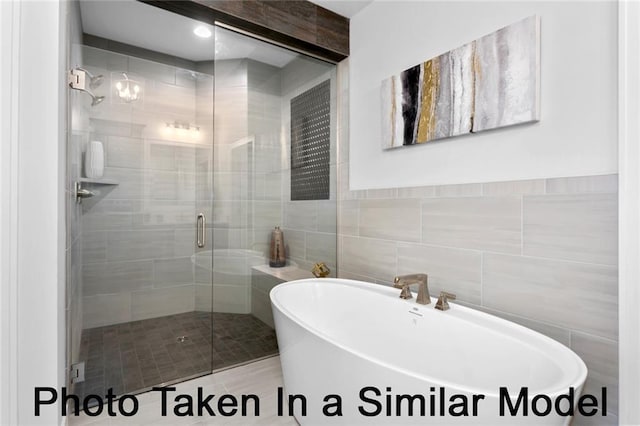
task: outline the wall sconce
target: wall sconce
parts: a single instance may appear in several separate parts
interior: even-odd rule
[[[167,122],[166,125],[167,128],[176,129],[180,129],[194,132],[199,133],[201,127],[193,125],[189,124],[191,123],[174,121],[175,122],[171,123]]]
[[[117,98],[122,102],[127,103],[131,103],[137,101],[142,98],[143,87],[144,85],[143,83],[129,78],[125,72],[120,73],[124,78],[116,80],[115,87],[115,91]]]
[[[164,132],[166,137],[173,139],[174,138],[177,140],[188,140],[195,141],[199,140],[200,136],[200,127],[186,122],[175,121],[173,122],[166,122],[165,125]]]

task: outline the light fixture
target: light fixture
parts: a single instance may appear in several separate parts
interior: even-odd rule
[[[124,71],[121,75],[125,78],[117,80],[115,85],[117,98],[126,103],[130,103],[136,101],[140,99],[142,95],[142,85],[139,81],[131,80]]]
[[[191,123],[175,121],[171,123],[167,122],[166,125],[167,128],[180,129],[184,130],[189,131],[199,132],[201,127],[193,125],[190,124]]]
[[[212,36],[212,32],[205,26],[201,25],[201,26],[196,27],[193,31],[196,36],[203,38],[209,38]]]

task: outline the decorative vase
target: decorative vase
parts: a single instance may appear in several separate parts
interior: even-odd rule
[[[283,233],[278,225],[271,233],[270,252],[269,267],[284,267],[286,263],[286,254]]]
[[[87,147],[85,158],[85,173],[87,178],[93,178],[97,179],[102,177],[104,172],[104,150],[102,142],[98,141],[90,141]]]

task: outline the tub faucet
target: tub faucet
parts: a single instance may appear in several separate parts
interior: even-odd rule
[[[400,296],[403,299],[411,299],[412,295],[410,290],[409,285],[417,283],[419,284],[418,293],[416,301],[417,303],[425,305],[431,303],[428,287],[428,276],[425,274],[409,274],[411,275],[396,276],[394,279],[394,287],[402,289]]]

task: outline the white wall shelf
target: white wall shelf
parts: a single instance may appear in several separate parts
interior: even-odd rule
[[[81,178],[76,183],[76,200],[82,204],[83,210],[85,213],[89,210],[109,193],[119,185],[117,181],[109,179]],[[87,196],[83,196],[79,195],[79,191],[86,191],[91,194]]]

